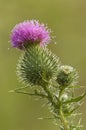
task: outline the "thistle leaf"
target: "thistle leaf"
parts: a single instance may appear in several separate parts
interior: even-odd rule
[[[46,98],[46,95],[39,93],[32,93],[24,91],[14,90],[12,92],[23,94],[31,96],[38,96],[44,98]]]
[[[73,98],[63,103],[65,104],[77,102],[81,101],[86,95],[86,93],[83,94],[75,98]]]

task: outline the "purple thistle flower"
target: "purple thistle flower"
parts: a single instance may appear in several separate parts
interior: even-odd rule
[[[44,24],[40,24],[38,21],[34,20],[29,20],[31,21],[27,20],[29,21],[25,21],[16,25],[13,29],[11,33],[11,42],[13,47],[21,49],[25,49],[23,48],[26,47],[30,44],[33,43],[37,43],[41,45],[42,46],[43,46],[47,45],[50,41],[51,40],[50,35],[50,30],[46,27],[48,26],[44,26]]]

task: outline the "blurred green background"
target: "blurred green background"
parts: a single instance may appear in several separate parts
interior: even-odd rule
[[[43,102],[39,100],[37,101],[32,97],[27,96],[19,94],[11,93],[7,92],[10,90],[20,86],[22,85],[18,83],[16,75],[16,64],[21,52],[15,49],[11,48],[11,46],[9,42],[9,38],[10,32],[14,25],[22,21],[29,19],[37,19],[41,21],[41,22],[48,23],[48,25],[53,31],[53,35],[56,36],[56,37],[53,42],[57,41],[57,44],[50,44],[49,47],[53,52],[59,56],[63,64],[67,64],[75,67],[78,71],[80,76],[79,80],[79,84],[83,86],[86,86],[86,0],[0,0],[0,130],[53,130],[51,129],[56,130],[56,126],[54,126],[51,120],[39,120],[36,118],[41,117],[45,117],[50,115],[46,106],[44,107],[42,106]],[[82,123],[85,127],[81,130],[86,130],[86,101],[81,108],[82,109],[79,110],[83,112],[82,119]],[[81,92],[86,91],[86,87],[82,87],[82,89],[79,89],[77,93]]]

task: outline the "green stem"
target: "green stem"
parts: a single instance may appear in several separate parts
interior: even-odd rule
[[[48,90],[48,86],[43,86],[43,88],[47,95],[47,98],[54,108],[57,109],[58,107],[58,106],[54,101],[53,96],[49,89]]]
[[[59,110],[60,118],[62,125],[64,129],[65,130],[70,130],[69,123],[64,115],[64,113],[62,109],[62,106],[61,97],[64,92],[64,89],[61,89],[59,93],[59,99],[60,105]]]
[[[65,130],[70,130],[68,121],[66,119],[64,116],[64,114],[61,107],[60,108],[60,118],[62,125],[64,129]]]
[[[44,90],[47,94],[47,98],[52,105],[55,111],[52,111],[56,114],[58,114],[58,113],[55,113],[59,111],[59,116],[59,117],[61,121],[62,127],[63,125],[64,130],[70,130],[68,121],[66,119],[62,110],[62,106],[61,103],[60,98],[63,92],[63,89],[60,93],[58,101],[60,102],[57,104],[56,103],[54,100],[52,92],[49,90],[48,86],[44,86],[44,88],[43,86]],[[59,103],[59,107],[58,105]],[[56,110],[57,110],[58,111],[56,111]],[[58,116],[58,115],[57,115],[57,116]]]

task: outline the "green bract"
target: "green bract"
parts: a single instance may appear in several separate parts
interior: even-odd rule
[[[20,58],[19,61],[17,68],[17,72],[19,79],[23,81],[25,83],[27,84],[25,85],[39,85],[43,86],[44,85],[50,80],[55,78],[56,76],[56,75],[58,68],[58,63],[59,65],[58,61],[59,61],[57,57],[53,54],[46,48],[43,48],[36,44],[37,45],[33,45],[28,48],[28,50],[26,50]]]

